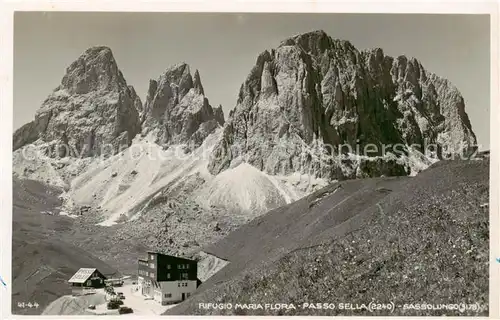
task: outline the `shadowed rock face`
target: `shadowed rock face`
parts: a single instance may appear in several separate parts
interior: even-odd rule
[[[197,69],[192,78],[189,67],[185,62],[173,66],[165,71],[157,80],[151,80],[144,108],[144,114],[143,135],[154,130],[157,143],[165,145],[183,143],[190,144],[195,147],[200,145],[207,136],[218,126],[224,124],[222,109],[218,108],[213,109],[205,96],[199,73]]]
[[[285,174],[297,171],[311,173],[317,176],[332,179],[359,176],[360,161],[338,161],[329,157],[320,159],[330,152],[339,153],[337,146],[347,144],[354,150],[363,150],[367,144],[376,144],[378,151],[373,156],[382,155],[381,145],[400,144],[408,146],[416,143],[415,150],[423,151],[424,145],[437,144],[438,154],[442,155],[467,149],[477,143],[465,110],[463,98],[455,87],[446,80],[426,71],[416,59],[409,59],[404,56],[394,58],[384,55],[382,49],[359,51],[347,41],[334,40],[321,30],[296,36],[283,41],[276,49],[265,51],[258,56],[256,64],[241,87],[236,107],[230,114],[225,126],[223,138],[213,151],[209,169],[214,175],[228,168],[241,157],[254,166],[271,174]],[[378,174],[405,173],[409,164],[391,160],[394,164]]]
[[[26,144],[32,143],[33,142],[38,139],[38,131],[36,127],[35,121],[31,121],[23,126],[16,130],[13,136],[13,150],[16,150]]]
[[[84,157],[116,153],[120,148],[130,145],[131,141],[140,130],[139,116],[138,111],[141,107],[140,101],[132,87],[128,86],[121,72],[118,68],[110,49],[106,47],[93,47],[88,49],[74,62],[68,67],[60,85],[49,95],[35,115],[35,120],[16,131],[14,135],[14,150],[38,139],[55,144],[67,146],[57,148],[54,153],[59,156],[76,155]]]

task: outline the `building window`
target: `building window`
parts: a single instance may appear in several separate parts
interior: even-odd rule
[[[178,269],[183,269],[183,265],[181,263],[179,266],[178,264]]]
[[[190,293],[188,293],[190,292],[186,293],[186,297],[190,297]]]
[[[154,273],[151,272],[150,275],[151,278],[154,278]]]
[[[189,269],[189,264],[186,264],[186,269]]]
[[[164,297],[165,295],[165,298],[171,298],[172,294],[170,293],[165,293]]]
[[[154,263],[150,263],[149,267],[150,265],[150,268],[154,269],[155,268],[155,264]]]
[[[182,286],[180,285],[182,284],[178,283],[178,287]]]
[[[188,273],[183,273],[182,272],[181,277],[183,280],[188,280],[188,277],[189,279]]]
[[[154,255],[150,255],[150,260],[154,260]]]
[[[168,271],[169,270],[171,269],[171,265],[169,263],[167,266]]]
[[[167,273],[167,279],[170,279],[171,277],[170,273]]]
[[[91,286],[91,282],[89,279],[87,282],[87,286]]]

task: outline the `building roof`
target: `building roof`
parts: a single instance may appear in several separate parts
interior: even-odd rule
[[[152,254],[159,255],[171,258],[179,259],[180,260],[184,260],[190,262],[197,263],[197,261],[195,260],[182,257],[176,256],[171,255],[158,252],[152,251],[147,251],[147,254]],[[147,258],[146,260],[142,259],[138,259],[140,260],[147,261]]]
[[[98,269],[94,268],[80,268],[69,280],[70,283],[83,283]]]

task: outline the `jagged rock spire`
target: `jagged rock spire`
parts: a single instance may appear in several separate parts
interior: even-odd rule
[[[204,90],[201,82],[200,75],[198,70],[196,70],[194,74],[193,86],[194,88],[198,94],[204,95]]]
[[[223,126],[225,122],[223,109],[221,104],[216,108],[214,108],[214,116],[216,120],[219,124],[219,125]]]
[[[155,141],[161,144],[183,143],[192,144],[196,148],[211,132],[224,123],[222,109],[213,109],[205,95],[198,69],[194,74],[193,78],[190,73],[190,67],[185,63],[181,63],[168,68],[156,81],[151,79],[144,110],[145,119],[142,130],[144,135],[155,131]]]

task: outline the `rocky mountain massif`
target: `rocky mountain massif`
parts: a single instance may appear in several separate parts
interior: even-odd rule
[[[451,83],[425,70],[418,60],[401,56],[394,58],[384,55],[382,49],[359,51],[347,41],[334,40],[321,30],[295,36],[285,40],[275,49],[261,53],[241,88],[236,107],[231,111],[223,132],[212,153],[208,169],[214,175],[245,162],[271,175],[289,175],[296,172],[305,173],[329,180],[367,176],[408,174],[419,170],[417,160],[429,164],[423,156],[416,160],[413,151],[425,153],[424,146],[436,145],[435,156],[468,151],[476,145],[476,139],[465,111],[463,98]],[[170,67],[156,81],[151,79],[144,107],[132,86],[128,86],[108,47],[95,47],[89,49],[69,67],[59,87],[46,99],[33,121],[20,128],[14,135],[14,150],[38,139],[48,142],[66,144],[83,156],[100,155],[103,143],[116,145],[110,152],[116,154],[120,145],[129,145],[137,133],[154,133],[154,142],[163,145],[191,144],[191,149],[198,147],[215,128],[224,124],[222,107],[212,108],[205,96],[199,72],[192,76],[188,65],[183,63]],[[367,155],[362,152],[369,144],[374,145]],[[348,152],[344,158],[330,156]],[[389,148],[399,143],[401,150]],[[66,156],[63,149],[57,155]]]
[[[221,140],[215,148],[209,167],[210,173],[217,174],[242,160],[270,174],[289,174],[295,172],[307,172],[329,180],[365,176],[409,174],[413,163],[401,157],[414,149],[423,153],[426,145],[434,144],[438,146],[435,151],[440,155],[452,152],[461,152],[477,143],[465,110],[463,98],[455,87],[447,81],[425,70],[416,59],[403,56],[395,58],[384,55],[382,49],[359,51],[347,41],[334,40],[322,31],[318,31],[295,36],[284,41],[275,49],[260,54],[248,77],[241,87],[237,104],[230,114]],[[370,148],[371,154],[360,154],[371,157],[347,157],[344,161],[330,155],[344,153],[350,150],[339,148],[344,144],[350,146],[351,153],[360,153],[355,151],[358,145],[361,151],[369,144],[375,145],[375,152]],[[390,158],[381,162],[376,156],[386,156],[383,147],[397,144],[402,146],[420,145],[412,148],[404,147],[398,154],[389,148],[388,152],[396,153],[400,161]]]
[[[74,62],[68,67],[59,87],[46,99],[36,114],[35,120],[18,129],[14,135],[14,150],[38,139],[47,142],[60,145],[68,145],[73,154],[66,154],[62,150],[52,155],[57,157],[74,156],[84,157],[99,156],[104,151],[99,148],[112,144],[117,146],[108,150],[108,154],[114,154],[130,145],[134,137],[141,132],[146,133],[155,129],[158,137],[155,142],[162,144],[186,143],[192,140],[197,147],[218,126],[224,123],[222,108],[212,109],[204,93],[198,70],[192,78],[188,64],[182,63],[166,70],[157,81],[151,79],[146,102],[143,107],[141,100],[133,87],[128,85],[118,67],[110,49],[106,47],[94,47],[87,50]]]
[[[71,220],[71,228],[62,230],[60,236],[71,245],[93,252],[99,259],[123,272],[135,272],[137,260],[146,248],[181,255],[194,255],[246,223],[270,210],[288,205],[337,180],[370,177],[415,175],[436,161],[415,144],[436,143],[438,157],[454,151],[471,151],[476,143],[460,93],[447,81],[427,72],[416,59],[386,57],[381,50],[358,51],[347,41],[334,40],[319,30],[285,40],[278,48],[262,53],[242,86],[236,106],[225,121],[221,106],[213,109],[206,97],[199,72],[192,74],[188,65],[183,63],[168,68],[155,80],[151,80],[144,105],[132,86],[127,84],[109,48],[105,47],[90,48],[68,67],[59,87],[48,97],[36,114],[35,119],[14,133],[13,171],[16,178],[37,180],[60,190],[61,209],[53,210]],[[368,155],[348,153],[342,158],[331,155],[340,152],[339,144],[362,148],[371,143],[377,146],[401,144],[401,153],[384,153],[379,150]]]
[[[128,147],[136,134],[140,132],[140,125],[138,111],[140,107],[140,100],[133,89],[128,86],[121,72],[118,68],[110,49],[106,47],[94,47],[87,50],[74,62],[68,67],[59,87],[45,100],[35,116],[35,120],[27,124],[14,133],[14,150],[19,148],[38,139],[58,146],[58,150],[49,150],[59,157],[72,156],[80,156],[85,157],[98,156],[102,153],[114,154],[122,147]]]
[[[143,122],[143,132],[156,131],[156,137],[155,142],[161,144],[176,144],[188,142],[193,147],[198,147],[205,139],[219,125],[224,125],[222,106],[214,110],[210,105],[208,100],[204,95],[204,91],[198,70],[196,70],[192,78],[188,64],[183,63],[174,66],[165,71],[157,81],[151,79],[144,108]]]

